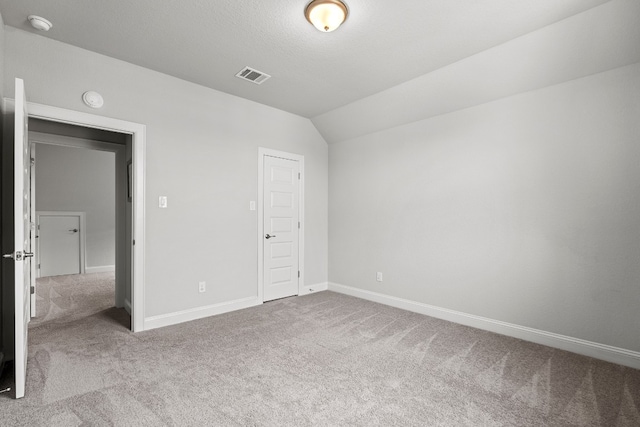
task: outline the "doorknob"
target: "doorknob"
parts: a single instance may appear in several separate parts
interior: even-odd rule
[[[265,238],[267,239],[274,238],[277,236],[273,235],[266,234]]]
[[[71,229],[67,231],[74,232],[75,233],[79,231],[78,229]]]
[[[16,251],[13,253],[7,254],[3,254],[3,258],[6,258],[13,259],[16,261],[21,261],[26,258],[34,257],[34,253],[30,252]]]

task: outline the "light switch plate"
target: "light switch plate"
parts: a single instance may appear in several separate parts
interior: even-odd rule
[[[256,205],[255,201],[250,201],[249,208],[251,211],[255,211],[256,209]]]
[[[162,208],[167,208],[168,204],[167,196],[160,196],[159,199],[159,207]]]

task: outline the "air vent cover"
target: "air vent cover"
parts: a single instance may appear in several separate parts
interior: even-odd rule
[[[265,73],[256,70],[249,67],[246,67],[236,74],[236,77],[252,82],[256,84],[260,84],[267,80],[271,76]]]

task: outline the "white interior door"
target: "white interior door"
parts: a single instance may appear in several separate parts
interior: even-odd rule
[[[264,226],[263,251],[264,260],[263,297],[264,301],[268,301],[289,296],[298,295],[299,269],[299,202],[300,170],[298,161],[268,156],[264,156],[264,163],[263,192],[264,196],[263,217]]]
[[[36,210],[35,203],[36,199],[35,194],[35,143],[30,143],[29,145],[31,153],[30,154],[30,173],[29,184],[30,190],[29,202],[30,240],[30,246],[33,252],[37,252],[37,235],[35,219],[36,219]],[[36,276],[37,278],[36,264],[38,264],[32,260],[30,262],[30,284],[31,288],[30,305],[30,317],[32,318],[36,316]]]
[[[15,284],[14,351],[15,387],[16,398],[24,397],[26,384],[28,325],[30,317],[30,263],[32,255],[30,248],[30,227],[29,202],[30,192],[29,179],[30,175],[29,166],[30,161],[29,148],[27,137],[28,116],[26,108],[26,99],[24,87],[24,82],[20,79],[15,79],[15,86],[14,153],[14,252],[4,256],[13,258],[14,262]]]
[[[80,237],[81,223],[80,216],[76,215],[44,215],[40,214],[38,217],[38,233],[39,247],[38,260],[40,268],[40,277],[76,274],[81,274],[81,241]]]

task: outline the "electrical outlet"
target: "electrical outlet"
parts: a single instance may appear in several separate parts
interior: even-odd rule
[[[383,281],[383,273],[381,272],[377,272],[376,277],[376,281],[381,282]]]
[[[206,291],[206,283],[205,281],[201,281],[200,283],[199,281],[199,292],[202,293]]]

